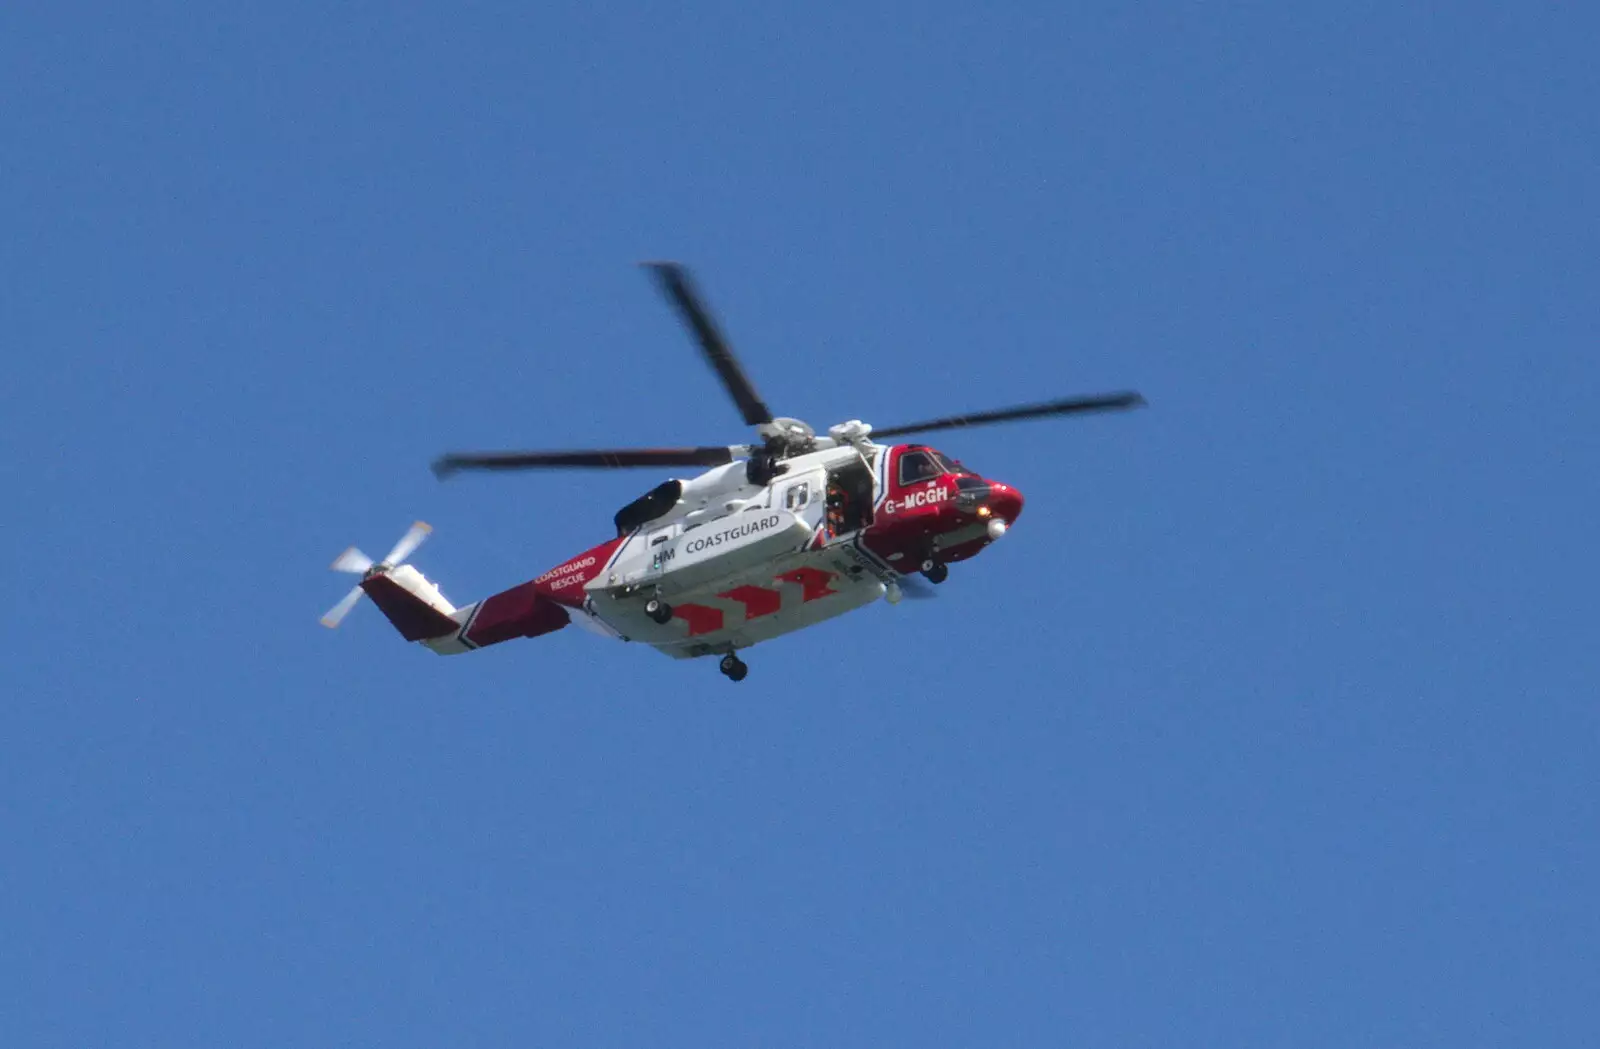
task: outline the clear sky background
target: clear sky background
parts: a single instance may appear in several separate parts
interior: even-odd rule
[[[7,599],[0,615],[0,1044],[10,1047],[552,1046],[1592,1046],[1600,1043],[1600,644],[1595,643],[1600,15],[1584,4],[474,4],[276,3],[39,4],[0,15],[0,500]],[[936,445],[1028,495],[1018,528],[924,602],[876,606],[750,651],[747,682],[574,630],[450,660],[404,645],[369,604],[333,633],[316,624],[349,584],[325,565],[350,542],[378,555],[417,517],[438,529],[414,560],[460,604],[525,580],[607,536],[615,508],[664,478],[657,471],[432,479],[427,463],[447,448],[735,443],[749,434],[636,262],[664,256],[690,264],[773,409],[824,426],[856,416],[884,426],[959,410],[1134,387],[1146,411],[941,435]]]

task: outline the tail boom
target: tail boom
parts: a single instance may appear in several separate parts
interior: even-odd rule
[[[407,642],[422,644],[439,654],[457,654],[519,638],[535,638],[564,628],[583,605],[583,586],[607,564],[620,539],[601,545],[541,576],[458,609],[414,566],[401,562],[432,530],[418,521],[384,561],[374,561],[353,547],[334,560],[333,570],[361,576],[355,588],[322,619],[323,625],[334,628],[365,594]]]

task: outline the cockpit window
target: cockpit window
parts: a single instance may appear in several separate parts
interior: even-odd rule
[[[973,471],[965,467],[958,461],[954,460],[940,452],[934,451],[930,452],[944,472],[961,475],[974,475]]]
[[[899,460],[899,484],[904,486],[932,479],[939,476],[943,471],[928,452],[920,451],[909,451],[902,454]]]

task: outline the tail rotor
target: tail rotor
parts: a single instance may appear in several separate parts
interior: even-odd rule
[[[376,575],[386,575],[401,565],[426,539],[433,529],[426,523],[418,520],[380,562],[375,562],[358,548],[352,546],[340,554],[330,566],[332,571],[361,576],[362,580],[321,619],[321,624],[331,629],[337,627],[359,602],[364,594],[362,583]]]

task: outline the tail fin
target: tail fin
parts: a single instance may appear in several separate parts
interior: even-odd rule
[[[447,637],[456,633],[462,625],[453,617],[457,610],[442,596],[438,589],[409,564],[388,571],[371,575],[363,580],[360,587],[407,641],[415,642]]]
[[[425,541],[433,529],[426,522],[417,521],[381,561],[375,561],[355,547],[350,547],[338,556],[331,565],[332,570],[360,576],[360,581],[321,621],[324,626],[335,629],[359,601],[363,593],[370,597],[408,641],[423,640],[454,632],[457,623],[451,618],[455,610],[434,585],[427,581],[415,568],[403,561]]]

